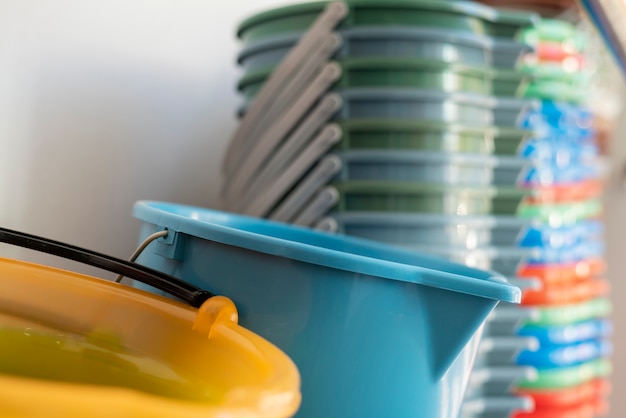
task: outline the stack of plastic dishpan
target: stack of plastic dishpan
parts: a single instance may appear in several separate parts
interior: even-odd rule
[[[287,7],[256,15],[241,24],[238,35],[245,43],[238,60],[244,71],[238,87],[245,99],[240,127],[232,140],[224,162],[224,200],[229,211],[363,237],[442,256],[473,266],[514,273],[517,264],[528,252],[515,246],[515,239],[525,224],[514,216],[526,192],[515,186],[525,161],[515,155],[521,143],[528,140],[528,131],[514,127],[531,102],[517,98],[528,84],[528,76],[514,69],[528,46],[514,40],[514,34],[534,21],[533,14],[504,12],[467,2],[362,0],[349,2],[347,10],[340,4],[315,3]],[[525,371],[510,358],[499,363],[499,369],[482,359],[479,374],[472,378],[473,395],[463,408],[462,417],[504,416],[512,410],[529,410],[533,403],[512,393],[496,397],[480,389],[487,384],[499,385],[499,370],[508,365],[518,374]],[[492,359],[530,341],[526,337],[490,338],[480,347]]]
[[[513,184],[522,164],[512,157],[527,133],[512,126],[521,110],[520,103],[501,103],[494,95],[503,89],[515,92],[525,79],[511,70],[527,47],[512,40],[514,34],[532,22],[535,16],[527,13],[499,13],[489,7],[468,2],[443,2],[435,0],[354,0],[347,3],[306,3],[282,8],[255,15],[241,24],[238,33],[244,44],[238,60],[244,72],[238,87],[246,101],[240,110],[241,123],[229,146],[223,165],[223,199],[229,211],[305,226],[327,225],[325,217],[331,210],[348,216],[371,212],[394,218],[399,212],[432,214],[444,229],[454,221],[434,215],[465,215],[513,214],[523,195]],[[493,83],[500,67],[505,82]],[[488,230],[494,220],[476,220]]]
[[[540,289],[526,291],[523,298],[524,309],[509,307],[512,312],[524,310],[527,317],[517,334],[535,338],[539,343],[538,351],[520,353],[517,363],[535,367],[538,373],[535,378],[517,382],[515,390],[533,398],[536,404],[534,413],[517,416],[548,417],[591,417],[602,414],[606,409],[611,346],[608,340],[612,325],[607,318],[610,311],[609,286],[603,275],[605,270],[601,197],[603,169],[594,139],[593,115],[581,105],[589,90],[587,64],[581,49],[584,43],[570,23],[545,19],[522,33],[522,39],[534,46],[536,51],[525,58],[524,70],[535,76],[525,96],[540,100],[540,105],[525,115],[519,124],[535,132],[535,137],[520,150],[521,154],[536,163],[521,178],[522,185],[534,191],[520,206],[519,215],[532,221],[537,232],[521,240],[521,246],[544,248],[544,260],[528,261],[519,268],[518,275],[540,281]],[[489,333],[498,332],[493,326]],[[499,332],[511,332],[502,328]]]

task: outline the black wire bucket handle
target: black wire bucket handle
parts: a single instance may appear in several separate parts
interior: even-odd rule
[[[208,298],[215,296],[208,291],[202,290],[175,277],[141,265],[64,243],[37,236],[5,228],[0,228],[0,242],[18,246],[68,259],[115,273],[143,283],[175,297],[198,309]]]

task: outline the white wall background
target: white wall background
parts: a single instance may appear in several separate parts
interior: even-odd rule
[[[132,203],[140,199],[157,199],[213,207],[218,206],[219,165],[225,144],[234,128],[234,111],[238,102],[234,88],[237,76],[235,59],[238,48],[234,33],[237,23],[249,15],[265,8],[280,5],[278,0],[111,0],[103,1],[65,0],[0,0],[0,224],[69,242],[125,258],[131,253],[136,243],[137,224],[131,216]],[[0,246],[0,254],[10,254],[40,261],[41,257]],[[47,262],[63,266],[67,264],[43,257]]]
[[[218,206],[219,165],[226,141],[234,128],[233,114],[238,102],[234,89],[237,74],[235,56],[238,47],[233,33],[238,21],[259,9],[278,5],[278,0],[110,0],[105,1],[65,0],[0,0],[0,225],[39,234],[125,258],[135,248],[138,225],[131,216],[132,203],[140,199],[159,199],[212,207]],[[622,243],[626,234],[626,195],[615,191],[609,195],[609,236],[615,301],[626,291],[622,274],[626,269]],[[615,390],[612,418],[622,418],[626,400],[619,395],[626,382],[626,341],[621,333],[626,306],[616,302],[615,317],[618,323]],[[66,267],[68,263],[1,246],[0,253]],[[614,154],[616,160],[626,157],[626,146],[620,133]],[[620,131],[626,133],[626,122]]]

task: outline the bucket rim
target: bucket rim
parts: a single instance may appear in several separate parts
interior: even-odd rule
[[[480,297],[515,303],[519,303],[521,299],[521,289],[511,285],[500,274],[471,268],[434,257],[361,239],[328,234],[304,228],[198,207],[165,202],[149,201],[140,201],[134,204],[133,212],[134,218],[174,231],[236,247],[334,269],[433,287]],[[428,268],[406,263],[384,260],[385,255],[389,258],[412,259],[426,261],[437,268]],[[354,252],[323,247],[331,241],[341,248],[354,248]],[[377,254],[378,258],[360,254],[366,252]],[[281,233],[281,237],[269,235],[268,232]],[[297,238],[306,238],[308,242],[300,242]]]

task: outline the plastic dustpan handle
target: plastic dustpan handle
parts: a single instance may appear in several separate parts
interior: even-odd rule
[[[0,242],[22,247],[57,256],[109,271],[136,280],[179,298],[186,303],[194,307],[200,307],[202,303],[214,295],[206,291],[184,282],[177,278],[141,265],[64,243],[0,227]]]

